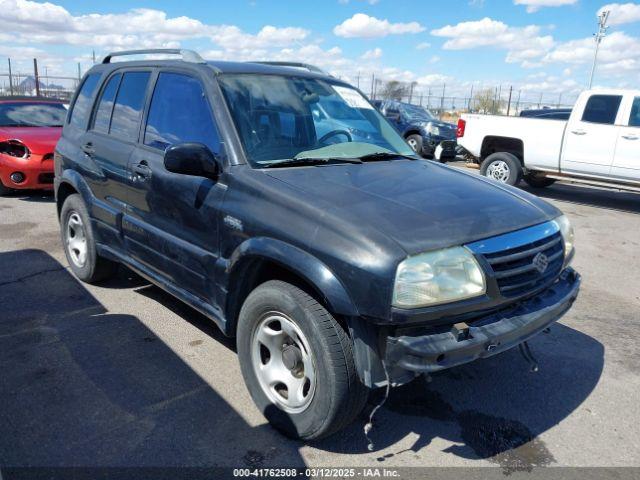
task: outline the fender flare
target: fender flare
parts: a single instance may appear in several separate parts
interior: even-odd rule
[[[93,195],[90,188],[82,177],[77,171],[69,169],[65,169],[60,176],[55,179],[55,197],[57,203],[59,189],[64,183],[68,184],[76,190],[81,195],[86,206],[90,210],[93,203]]]
[[[226,267],[227,281],[241,261],[250,257],[255,257],[270,260],[279,264],[302,278],[316,289],[326,300],[330,309],[334,313],[347,316],[360,316],[357,308],[341,282],[327,265],[311,254],[297,247],[277,239],[266,237],[253,237],[245,241],[236,248],[232,254]]]

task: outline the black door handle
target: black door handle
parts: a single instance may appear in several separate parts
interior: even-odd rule
[[[132,166],[132,170],[139,179],[147,179],[152,176],[151,175],[151,169],[145,161],[143,161],[139,163]]]
[[[88,156],[90,157],[94,155],[95,154],[95,150],[92,143],[90,142],[88,142],[81,147],[82,151]]]

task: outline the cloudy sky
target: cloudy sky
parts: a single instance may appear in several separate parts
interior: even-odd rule
[[[197,49],[208,59],[250,60],[255,59],[299,60],[316,64],[368,90],[372,71],[380,78],[418,81],[421,89],[439,88],[446,83],[450,92],[464,92],[472,85],[511,85],[526,92],[574,93],[586,85],[593,55],[596,14],[604,8],[611,10],[609,34],[602,44],[599,67],[596,83],[602,86],[637,86],[640,75],[640,3],[609,3],[587,0],[450,0],[437,2],[414,0],[234,0],[182,1],[112,0],[108,2],[68,1],[41,2],[26,0],[0,0],[0,73],[6,72],[6,57],[11,57],[15,70],[30,71],[34,56],[50,75],[76,72],[78,61],[84,70],[90,66],[92,50],[99,57],[112,50],[152,47],[181,47]]]

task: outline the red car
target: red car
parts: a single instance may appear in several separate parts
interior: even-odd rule
[[[0,97],[0,195],[6,194],[16,189],[53,189],[53,152],[61,133],[67,110],[62,102],[50,99],[33,97]]]

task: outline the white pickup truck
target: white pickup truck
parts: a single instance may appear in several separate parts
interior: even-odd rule
[[[543,119],[539,118],[465,114],[459,119],[457,131],[458,142],[475,162],[479,163],[482,174],[500,182],[515,185],[523,178],[532,187],[545,187],[559,179],[626,190],[640,191],[640,90],[587,90],[579,96],[568,121]]]

